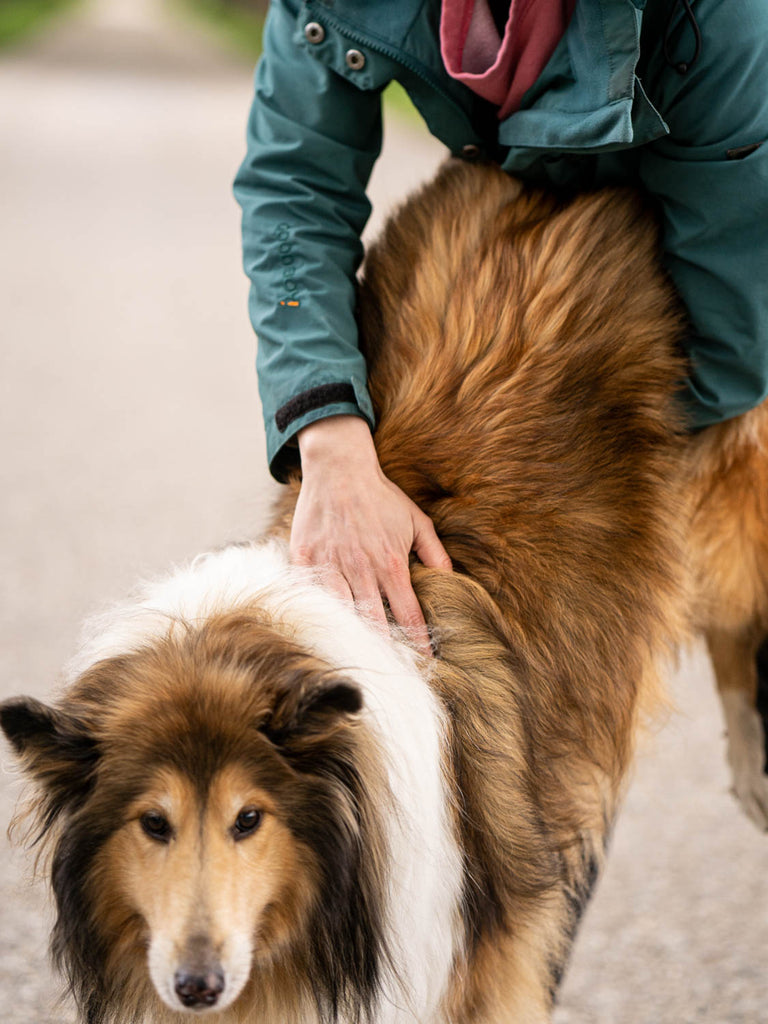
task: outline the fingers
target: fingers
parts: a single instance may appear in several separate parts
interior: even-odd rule
[[[387,629],[387,619],[375,571],[367,559],[364,565],[361,561],[356,561],[353,567],[348,567],[345,573],[346,580],[353,597],[355,606],[360,612],[375,623],[385,633]]]
[[[349,603],[354,603],[354,597],[349,584],[343,574],[330,565],[326,566],[322,574],[322,582],[325,587],[337,597],[343,601]]]
[[[422,610],[411,584],[407,562],[395,574],[390,576],[385,592],[394,618],[398,625],[406,631],[413,642],[424,655],[431,656],[432,650],[429,635]]]
[[[293,564],[318,570],[323,586],[343,601],[354,604],[359,611],[383,629],[387,628],[387,619],[375,569],[365,554],[344,549],[328,552],[324,556],[317,554],[308,546],[291,546],[290,555]]]
[[[301,547],[292,556],[293,563],[321,570],[321,581],[324,586],[342,600],[353,603],[356,609],[383,631],[387,631],[388,623],[381,594],[386,595],[393,618],[422,653],[428,656],[432,653],[428,631],[420,605],[411,584],[408,562],[406,556],[390,555],[385,557],[385,564],[379,567],[363,552],[352,553],[347,550],[336,552],[324,559],[313,557],[310,551]]]
[[[346,576],[347,582],[354,596],[355,605],[359,611],[383,629],[387,630],[387,620],[383,605],[381,594],[386,596],[394,620],[407,634],[412,643],[426,656],[431,656],[432,650],[429,635],[423,613],[411,583],[407,557],[392,554],[386,557],[385,564],[377,567],[371,561],[364,570],[357,563],[354,576],[350,571]]]
[[[320,552],[309,545],[291,545],[291,560],[295,564],[317,569],[321,572],[321,583],[340,599],[354,604],[358,611],[385,632],[387,628],[387,618],[381,594],[387,598],[393,619],[406,633],[423,655],[431,657],[432,647],[423,612],[412,586],[407,549],[397,552],[383,548],[383,544],[376,544],[373,552],[342,545]],[[451,562],[436,534],[430,520],[414,506],[414,548],[424,564],[444,570],[451,570]]]
[[[353,595],[356,608],[384,631],[389,627],[382,600],[382,593],[386,596],[394,620],[407,634],[412,643],[426,656],[431,656],[432,650],[429,636],[423,613],[411,583],[407,556],[390,555],[385,558],[385,564],[377,566],[370,560],[363,569],[359,561],[346,574],[346,581]]]

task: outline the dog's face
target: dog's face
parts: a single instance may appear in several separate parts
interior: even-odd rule
[[[38,787],[37,826],[52,839],[52,881],[59,912],[52,943],[55,956],[69,974],[88,1019],[102,1019],[94,1007],[120,1004],[132,1012],[157,998],[178,1012],[222,1012],[241,996],[259,999],[258,986],[323,945],[343,950],[343,942],[328,929],[350,929],[346,914],[364,918],[377,911],[372,899],[362,911],[349,893],[367,894],[360,855],[360,784],[355,767],[361,697],[357,688],[253,618],[234,615],[122,657],[100,662],[82,676],[66,702],[57,710],[24,698],[0,707],[1,725]],[[308,997],[336,999],[336,965],[315,966]],[[366,968],[358,949],[355,970]]]
[[[236,763],[218,770],[203,793],[186,775],[168,768],[157,771],[147,789],[125,809],[125,824],[108,840],[95,863],[99,905],[108,907],[102,925],[107,930],[128,912],[139,920],[146,945],[148,971],[158,995],[172,1010],[224,1010],[238,998],[250,976],[253,960],[266,961],[276,956],[306,916],[315,889],[309,855],[286,824],[279,797],[259,784],[256,772]]]

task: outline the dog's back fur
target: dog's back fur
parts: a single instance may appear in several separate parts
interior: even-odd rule
[[[683,322],[671,288],[659,271],[658,237],[654,219],[634,192],[609,190],[563,203],[523,187],[498,170],[453,162],[398,212],[367,256],[358,312],[377,421],[376,446],[383,471],[431,517],[457,571],[451,576],[414,567],[414,584],[440,650],[433,681],[450,709],[462,837],[467,859],[466,922],[478,970],[468,1018],[497,999],[496,1013],[545,1005],[558,980],[571,935],[602,860],[604,838],[615,809],[639,711],[656,697],[655,671],[663,652],[684,634],[685,571],[682,544],[681,449],[674,395],[683,368],[676,345]]]
[[[514,1020],[556,987],[568,943],[598,870],[631,747],[638,709],[655,691],[654,665],[682,626],[679,467],[673,392],[682,369],[675,345],[681,324],[676,301],[658,269],[658,239],[654,222],[636,194],[615,191],[582,197],[561,206],[491,168],[481,170],[458,163],[446,167],[435,183],[405,206],[368,257],[361,300],[363,335],[377,420],[376,444],[383,471],[432,517],[458,575],[416,574],[417,593],[437,631],[441,657],[436,678],[453,714],[456,774],[462,781],[463,837],[474,887],[466,894],[479,964],[473,997],[479,1005],[497,988],[496,1018],[504,1006]],[[498,985],[512,963],[525,964],[527,950],[535,950],[527,969],[537,978],[526,994],[518,965],[506,989]]]
[[[38,826],[52,837],[59,918],[54,940],[89,1020],[174,1020],[173,963],[153,994],[146,965],[173,959],[157,946],[143,891],[166,898],[156,857],[175,855],[144,792],[199,817],[200,835],[241,871],[243,851],[266,851],[242,884],[266,885],[248,980],[222,1021],[331,1020],[429,1024],[538,1024],[547,1020],[578,918],[599,870],[631,754],[638,718],[656,699],[658,665],[686,633],[690,604],[686,536],[693,493],[705,494],[709,461],[701,448],[695,474],[676,419],[675,392],[683,369],[675,346],[683,324],[671,289],[658,269],[657,230],[636,194],[613,189],[564,202],[524,189],[498,170],[451,163],[397,214],[367,258],[358,311],[377,418],[376,444],[383,471],[431,516],[455,566],[452,574],[413,566],[413,582],[433,632],[438,655],[427,665],[396,637],[386,641],[305,575],[289,569],[284,544],[299,483],[288,490],[268,543],[229,548],[150,588],[135,606],[110,618],[81,656],[76,680],[57,712],[23,700],[4,706],[2,724],[41,789]],[[254,784],[267,822],[245,845],[231,842],[208,820],[228,793],[233,817]],[[216,888],[195,843],[166,883],[186,908],[197,898],[184,873]],[[209,968],[219,939],[179,922],[184,955]],[[157,760],[176,773],[169,784],[152,768]],[[185,829],[170,822],[179,848]],[[697,577],[714,575],[702,558]]]

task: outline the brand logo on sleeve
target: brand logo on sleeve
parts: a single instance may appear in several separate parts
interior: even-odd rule
[[[283,222],[278,224],[272,236],[276,243],[277,257],[281,274],[281,290],[284,296],[279,302],[279,306],[295,308],[300,306],[299,294],[299,284],[296,277],[297,272],[301,263],[301,257],[297,251],[295,241],[291,238],[289,225]]]

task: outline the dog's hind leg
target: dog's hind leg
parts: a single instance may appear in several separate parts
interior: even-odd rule
[[[761,829],[768,830],[768,691],[768,634],[763,630],[752,629],[738,633],[711,629],[705,634],[715,673],[727,730],[728,758],[732,773],[734,793],[748,816]]]

